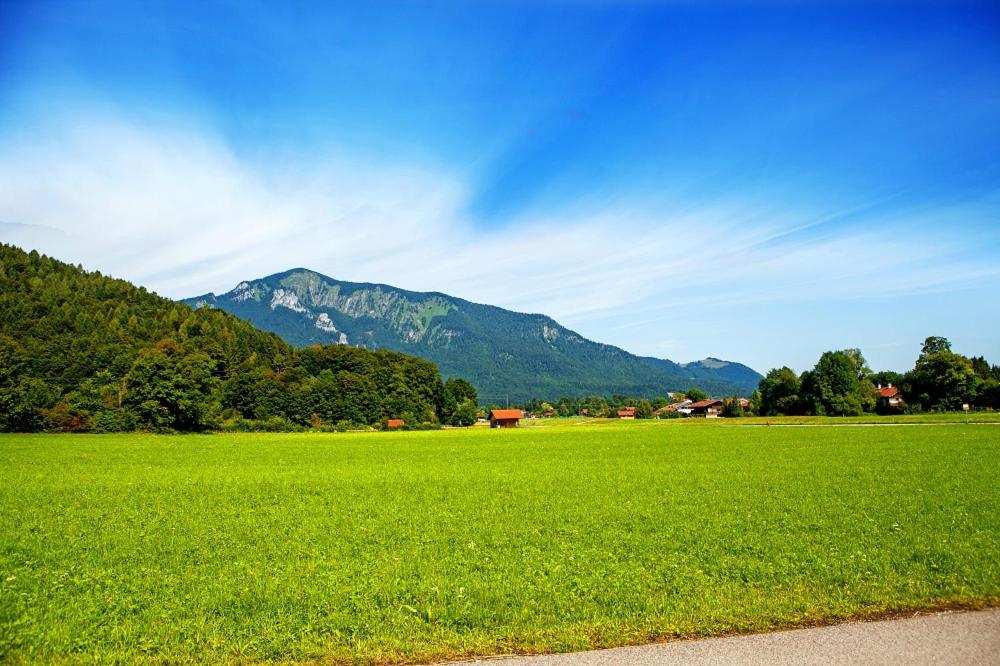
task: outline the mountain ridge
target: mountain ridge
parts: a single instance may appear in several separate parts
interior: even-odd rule
[[[762,375],[744,365],[711,357],[683,364],[665,359],[637,356],[615,346],[590,340],[541,313],[522,313],[437,292],[417,292],[382,283],[342,281],[299,267],[242,282],[225,294],[208,293],[182,300],[191,306],[221,308],[300,347],[332,343],[400,351],[436,362],[444,376],[460,376],[474,384],[485,402],[581,396],[613,393],[648,397],[695,386],[715,395],[748,394],[754,390]]]

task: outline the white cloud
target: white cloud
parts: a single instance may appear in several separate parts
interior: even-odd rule
[[[437,170],[335,154],[319,161],[244,159],[211,131],[142,126],[116,118],[86,118],[11,137],[0,145],[0,240],[36,248],[59,258],[132,280],[173,298],[229,289],[239,281],[302,265],[341,279],[384,282],[410,289],[443,291],[476,301],[549,314],[602,340],[627,346],[631,339],[651,353],[667,344],[661,331],[692,308],[858,298],[878,289],[880,295],[949,288],[970,280],[998,280],[997,262],[971,260],[969,250],[983,239],[943,236],[936,231],[934,214],[913,220],[871,219],[869,225],[828,235],[814,234],[809,221],[822,220],[825,212],[773,209],[730,202],[680,209],[664,203],[633,205],[623,201],[583,216],[522,219],[494,232],[477,229],[462,216],[469,193],[463,179]],[[669,345],[684,349],[673,330]]]

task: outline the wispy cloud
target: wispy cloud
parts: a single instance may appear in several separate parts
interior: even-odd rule
[[[653,353],[667,344],[664,333],[690,310],[837,301],[960,289],[969,284],[1000,284],[1000,232],[982,226],[975,235],[941,233],[949,219],[996,215],[997,201],[955,203],[909,216],[863,203],[844,213],[722,199],[712,204],[617,198],[589,211],[521,218],[496,231],[480,229],[466,219],[471,186],[455,175],[420,165],[391,163],[366,156],[332,153],[325,158],[268,160],[241,156],[209,129],[188,124],[185,129],[138,124],[122,117],[104,116],[45,125],[45,131],[25,132],[0,142],[0,238],[135,281],[172,298],[229,289],[240,280],[303,265],[341,279],[385,282],[411,289],[443,291],[477,301],[550,314],[598,338]],[[845,213],[855,220],[835,233],[805,233]],[[670,349],[692,349],[670,331]]]

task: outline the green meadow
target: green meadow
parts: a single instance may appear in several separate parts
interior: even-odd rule
[[[685,422],[565,422],[501,431],[479,428],[430,432],[168,436],[142,435],[0,435],[0,662],[230,662],[287,661],[372,662],[426,661],[470,655],[568,650],[797,625],[951,604],[990,605],[1000,600],[1000,426],[957,423],[903,427],[721,427]]]

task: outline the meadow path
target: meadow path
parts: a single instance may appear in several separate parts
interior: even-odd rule
[[[909,618],[869,622],[854,622],[831,626],[740,636],[684,641],[574,653],[489,660],[520,666],[644,666],[747,664],[776,666],[807,664],[827,665],[892,664],[948,666],[953,664],[967,666],[1000,664],[1000,608],[980,611],[940,613]]]

